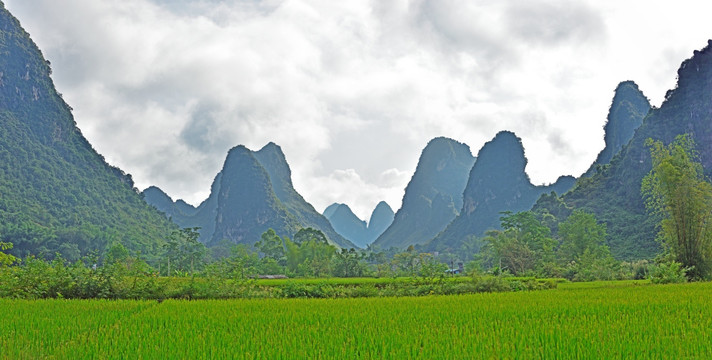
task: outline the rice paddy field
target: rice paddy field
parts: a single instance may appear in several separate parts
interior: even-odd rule
[[[0,299],[0,359],[378,359],[501,359],[543,358],[552,359],[653,358],[657,359],[712,358],[712,283],[653,285],[631,282],[561,284],[557,289],[528,292],[475,294],[471,295],[386,298],[324,299],[256,299],[182,301],[30,300]]]

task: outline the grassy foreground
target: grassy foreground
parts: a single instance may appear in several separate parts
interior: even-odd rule
[[[297,358],[373,359],[536,358],[568,359],[585,358],[712,358],[712,284],[650,285],[622,282],[616,283],[562,284],[559,289],[532,292],[494,293],[452,296],[338,299],[284,299],[177,301],[38,300],[34,301],[0,299],[0,308],[5,309],[0,320],[0,359],[67,358],[103,359],[202,358],[286,359]]]

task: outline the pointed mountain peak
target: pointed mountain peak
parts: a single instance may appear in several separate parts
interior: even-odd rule
[[[151,186],[143,190],[142,194],[146,202],[152,205],[162,212],[168,214],[170,214],[172,208],[174,203],[170,196],[166,194],[163,190],[155,186]]]
[[[477,160],[472,170],[474,173],[476,169],[500,169],[494,174],[497,176],[509,177],[515,173],[523,173],[528,182],[528,177],[525,172],[527,162],[523,145],[520,138],[510,131],[501,131],[491,140],[483,145],[477,156]]]
[[[422,151],[416,170],[406,188],[401,207],[396,213],[394,219],[387,229],[376,240],[373,245],[386,249],[392,247],[399,247],[404,248],[414,244],[423,244],[445,228],[450,221],[455,217],[462,206],[463,192],[467,183],[469,173],[475,161],[468,145],[443,137],[438,137],[430,141]]]
[[[392,221],[395,214],[391,207],[384,201],[382,201],[377,204],[370,217],[368,224],[369,228],[374,227],[372,226],[380,227],[382,222],[387,222],[389,226]],[[384,221],[385,218],[388,221]],[[381,229],[385,231],[385,228]]]
[[[583,176],[591,176],[599,166],[608,164],[611,160],[632,138],[635,132],[641,125],[644,117],[648,114],[651,109],[650,102],[640,89],[636,83],[632,81],[625,81],[618,84],[615,90],[615,94],[611,104],[604,129],[604,135],[605,147],[598,155],[595,161]]]
[[[323,215],[328,219],[330,219],[336,210],[341,204],[339,203],[334,203],[330,205],[323,211]]]
[[[224,167],[230,162],[235,161],[241,158],[246,157],[252,157],[252,151],[243,145],[238,145],[229,150],[226,158],[224,163]]]
[[[467,153],[472,156],[469,146],[452,139],[444,137],[437,137],[430,140],[422,152],[421,161],[425,157],[429,156],[433,154],[439,157],[443,157],[448,155],[452,156],[459,155],[463,153]]]
[[[339,204],[336,208],[333,215],[331,216],[347,216],[359,219],[359,221],[363,221],[356,215],[353,212],[349,206],[345,204]]]
[[[700,50],[695,50],[692,57],[682,62],[681,66],[678,70],[678,80],[674,90],[670,90],[666,93],[665,100],[661,106],[661,108],[669,101],[673,101],[676,97],[698,101],[709,101],[698,97],[701,92],[709,93],[712,86],[710,79],[712,76],[712,40],[708,40],[707,46]]]
[[[262,150],[269,151],[273,151],[278,152],[283,154],[281,147],[275,143],[271,141],[266,144],[266,145],[262,147],[259,151],[264,151]]]
[[[280,146],[273,142],[270,142],[264,146],[258,151],[255,153],[260,154],[268,154],[273,157],[280,159],[285,163],[286,163],[286,157]]]
[[[377,205],[373,212],[373,213],[382,212],[387,212],[394,213],[392,209],[388,203],[384,201],[380,201]]]
[[[168,194],[166,193],[161,189],[156,186],[152,185],[143,190],[144,195],[145,194],[155,194],[172,200]]]

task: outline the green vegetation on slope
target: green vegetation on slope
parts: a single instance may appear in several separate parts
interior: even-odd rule
[[[651,172],[644,178],[641,189],[646,201],[646,207],[662,218],[658,238],[662,241],[672,258],[688,269],[688,276],[693,279],[709,279],[712,275],[712,213],[712,185],[704,179],[702,166],[698,161],[694,142],[689,135],[679,135],[671,145],[665,146],[660,142],[649,141],[653,165]]]
[[[134,187],[130,176],[109,165],[98,155],[76,127],[70,108],[56,91],[50,76],[51,70],[49,64],[16,19],[0,3],[0,124],[0,232],[0,240],[13,243],[12,254],[23,257],[30,254],[52,257],[57,253],[72,261],[89,252],[103,252],[108,244],[118,240],[135,253],[140,252],[150,259],[159,251],[164,239],[174,227],[161,214],[144,202]]]
[[[709,100],[712,88],[712,40],[705,49],[695,52],[693,57],[683,62],[678,71],[678,80],[677,87],[667,93],[665,100],[661,107],[652,109],[647,115],[631,140],[618,154],[613,157],[609,165],[600,167],[590,178],[584,176],[578,180],[573,190],[563,195],[562,199],[566,206],[583,209],[596,215],[597,219],[607,224],[608,234],[608,244],[614,256],[618,259],[650,259],[660,252],[661,248],[655,240],[657,219],[650,216],[646,211],[640,190],[642,179],[652,169],[651,156],[645,143],[648,138],[668,144],[679,135],[689,133],[694,141],[706,176],[712,175],[712,128],[711,124],[712,104]]]

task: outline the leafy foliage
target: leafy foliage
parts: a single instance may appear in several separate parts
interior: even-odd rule
[[[615,258],[623,260],[652,259],[661,251],[660,243],[655,241],[659,219],[647,213],[640,190],[641,183],[652,167],[651,157],[645,142],[649,138],[669,144],[679,135],[689,133],[696,144],[695,147],[706,176],[712,175],[712,144],[709,140],[712,135],[711,117],[712,105],[708,100],[712,90],[712,41],[707,46],[703,50],[694,52],[694,56],[682,63],[678,71],[678,80],[676,88],[668,92],[665,100],[660,107],[651,109],[631,139],[611,161],[609,165],[602,166],[590,177],[583,177],[578,180],[575,188],[563,196],[563,200],[570,206],[588,211],[596,215],[597,219],[607,224],[608,236],[607,242]]]
[[[516,276],[526,275],[537,269],[541,269],[544,263],[553,261],[555,242],[551,237],[549,228],[541,224],[536,218],[532,212],[522,212],[514,214],[506,212],[501,219],[502,225],[502,230],[490,230],[484,240],[483,255],[490,266],[496,266],[500,269],[507,270]]]
[[[567,263],[578,260],[587,252],[597,255],[599,257],[610,257],[610,252],[605,242],[606,236],[606,228],[605,224],[598,224],[594,215],[581,210],[576,210],[564,221],[559,224],[559,230],[558,234],[561,239],[561,244],[558,250],[558,256],[560,260]]]
[[[8,250],[12,249],[13,245],[12,243],[0,242],[0,267],[7,266],[9,266],[15,263],[18,259],[12,255],[5,253],[6,250]]]
[[[76,126],[69,107],[56,91],[50,77],[50,68],[39,50],[19,24],[0,3],[0,124],[0,241],[13,243],[12,254],[19,257],[25,257],[31,254],[51,258],[57,253],[70,260],[77,260],[82,256],[93,252],[102,253],[107,246],[117,241],[134,253],[140,252],[152,262],[158,254],[164,238],[175,226],[142,200],[134,186],[131,176],[110,165],[92,148]]]
[[[652,161],[652,171],[643,179],[641,190],[645,198],[646,207],[662,218],[658,235],[665,247],[683,267],[690,269],[686,274],[692,278],[709,278],[712,274],[712,186],[704,178],[703,169],[695,149],[694,140],[688,135],[679,135],[668,147],[664,146],[662,142],[650,140],[646,143],[650,146]]]

